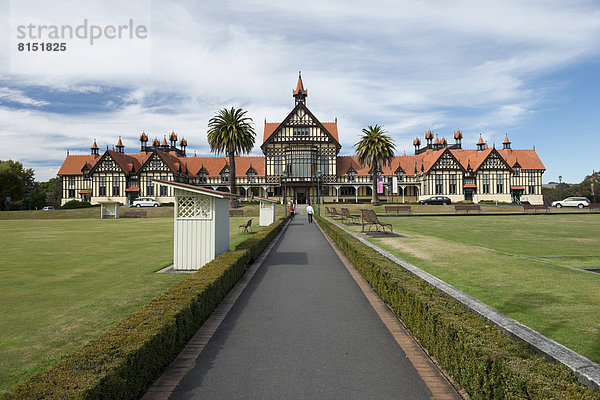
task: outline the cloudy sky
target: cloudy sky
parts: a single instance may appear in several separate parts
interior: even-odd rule
[[[535,148],[547,168],[543,182],[556,181],[578,182],[600,166],[598,159],[600,115],[600,3],[592,1],[377,1],[306,1],[298,2],[255,0],[234,1],[82,1],[0,0],[0,51],[0,159],[15,159],[35,169],[38,181],[54,177],[66,154],[87,154],[94,137],[102,150],[122,137],[128,153],[139,150],[138,136],[143,130],[153,139],[173,131],[187,139],[191,152],[209,154],[205,130],[209,119],[220,107],[243,107],[254,120],[260,145],[264,121],[280,122],[294,105],[291,95],[300,69],[309,94],[307,105],[322,122],[338,120],[342,154],[350,154],[363,126],[381,124],[396,141],[400,152],[413,153],[412,140],[430,130],[452,142],[452,133],[459,128],[465,135],[463,147],[473,147],[480,134],[491,145],[500,145],[507,133],[515,148]],[[102,28],[132,22],[147,28],[146,38],[97,39],[91,46],[88,39],[18,38],[18,26],[80,26],[84,21]],[[18,44],[43,40],[68,44],[65,52],[17,51]]]

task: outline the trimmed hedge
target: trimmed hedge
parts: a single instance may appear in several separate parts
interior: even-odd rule
[[[74,209],[85,208],[94,207],[91,203],[83,201],[74,200],[70,200],[60,207],[62,209]]]
[[[525,344],[518,343],[450,297],[432,287],[419,278],[321,217],[316,217],[318,222],[383,300],[387,303],[398,318],[402,320],[411,333],[453,379],[474,399],[600,399],[600,393],[579,383],[574,375],[565,365],[548,362]]]
[[[256,258],[276,236],[287,220],[282,218],[238,245],[236,250],[223,253],[195,273],[175,284],[142,308],[96,338],[83,345],[72,354],[67,356],[56,365],[33,377],[16,388],[6,399],[136,399],[142,396],[159,376],[167,365],[173,360]]]

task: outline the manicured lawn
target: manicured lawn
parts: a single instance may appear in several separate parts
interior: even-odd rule
[[[384,217],[380,219],[393,224],[395,231],[411,237],[372,238],[371,241],[534,329],[595,361],[600,363],[600,274],[567,268],[600,268],[600,215],[539,215],[533,216],[433,217]],[[361,226],[349,226],[351,230],[360,231]]]
[[[2,248],[0,255],[0,366],[0,397],[21,381],[42,370],[137,309],[175,282],[184,278],[188,274],[154,274],[157,270],[172,263],[173,255],[173,218],[122,218],[117,220],[83,219],[72,216],[93,212],[99,215],[99,208],[91,210],[71,210],[57,211],[58,219],[17,219],[0,221],[0,241]],[[249,216],[230,218],[230,244],[231,248],[258,231],[258,207],[254,205],[246,207]],[[238,233],[238,226],[254,217],[252,232],[247,234]],[[159,208],[157,212],[169,212],[168,208]]]

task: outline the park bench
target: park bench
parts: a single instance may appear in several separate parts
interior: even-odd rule
[[[244,210],[230,209],[229,211],[229,215],[230,217],[235,216],[243,216],[244,214]]]
[[[124,211],[124,217],[133,217],[135,218],[139,216],[142,217],[142,216],[145,217],[147,216],[147,211],[143,210],[137,211],[138,210],[134,211],[133,210],[131,211]]]
[[[390,230],[390,233],[393,233],[392,224],[379,221],[378,217],[373,210],[367,209],[361,209],[362,217],[362,232],[365,232],[364,227],[368,226],[370,232],[371,227],[375,225],[377,232],[381,228],[385,233],[385,229],[387,226]]]
[[[600,203],[590,203],[590,207],[589,205],[590,212],[594,212],[591,210],[599,210],[600,208]]]
[[[326,206],[325,208],[327,216],[331,217],[333,214],[333,213],[330,208]]]
[[[246,222],[246,223],[239,226],[239,230],[238,231],[242,230],[247,233],[249,228],[251,228],[252,223],[253,219],[251,219]]]
[[[468,215],[469,211],[478,211],[476,212],[480,213],[481,209],[479,205],[475,204],[475,205],[454,205],[455,211],[457,213],[460,211],[465,211]]]
[[[399,212],[408,212],[408,214],[411,214],[412,212],[411,206],[384,206],[386,214],[387,215],[389,214],[387,213],[396,212],[396,215],[399,215]]]
[[[333,219],[343,219],[342,215],[339,213],[335,207],[333,207],[330,209],[331,213],[330,217]]]
[[[522,206],[524,210],[524,212],[528,212],[532,211],[535,213],[539,212],[537,211],[540,210],[545,210],[545,212],[548,212],[548,205],[543,204],[541,205],[522,204]]]
[[[345,220],[349,220],[354,223],[358,223],[359,215],[354,215],[350,214],[350,212],[348,208],[341,208],[342,223],[345,223]]]

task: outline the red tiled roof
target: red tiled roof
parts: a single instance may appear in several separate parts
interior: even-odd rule
[[[436,137],[434,143],[435,144],[440,144],[440,139],[439,141],[438,137]]]
[[[458,129],[454,135],[454,138],[457,139],[462,139],[463,137],[463,135],[461,131],[459,130]]]
[[[95,138],[92,146],[91,149],[96,149],[96,150],[100,148],[98,147]]]
[[[78,191],[80,192],[78,193],[83,194],[92,194],[92,190],[90,189],[83,189]]]
[[[95,165],[100,156],[88,155],[68,155],[62,165],[57,174],[60,175],[82,175],[82,169],[87,162],[91,167]]]
[[[177,141],[177,136],[174,131],[170,134],[169,139],[169,141]]]
[[[464,184],[463,187],[466,188],[475,188],[477,187],[476,184],[470,183],[466,183],[468,184]]]
[[[524,186],[511,186],[511,188],[510,186],[511,190],[523,190],[525,189]]]
[[[420,146],[421,143],[418,137],[413,141],[413,145],[416,146]]]
[[[482,138],[480,134],[479,142],[478,140],[477,144],[480,145],[481,145],[485,144],[485,143]]]
[[[428,139],[433,139],[434,135],[433,134],[429,129],[428,132],[426,134],[425,138]]]
[[[496,151],[507,161],[508,165],[512,167],[516,162],[520,165],[522,169],[541,170],[545,170],[546,169],[544,165],[537,154],[535,150],[517,150],[504,149]]]
[[[503,144],[509,144],[511,143],[509,139],[508,140],[508,136],[506,136],[504,141]]]
[[[140,136],[139,140],[145,142],[149,141],[148,140],[148,136],[143,132],[142,133]]]
[[[118,144],[117,142],[116,147],[124,147],[124,146],[120,137],[119,136]]]
[[[129,187],[124,190],[127,192],[138,192],[140,191],[139,187],[137,187],[131,186],[133,187]]]
[[[208,172],[208,177],[217,177],[228,162],[228,157],[188,157],[180,159],[187,165],[189,175],[196,176],[203,166]],[[257,156],[236,156],[236,176],[245,176],[250,167],[252,167],[258,176],[265,176],[265,157]]]

